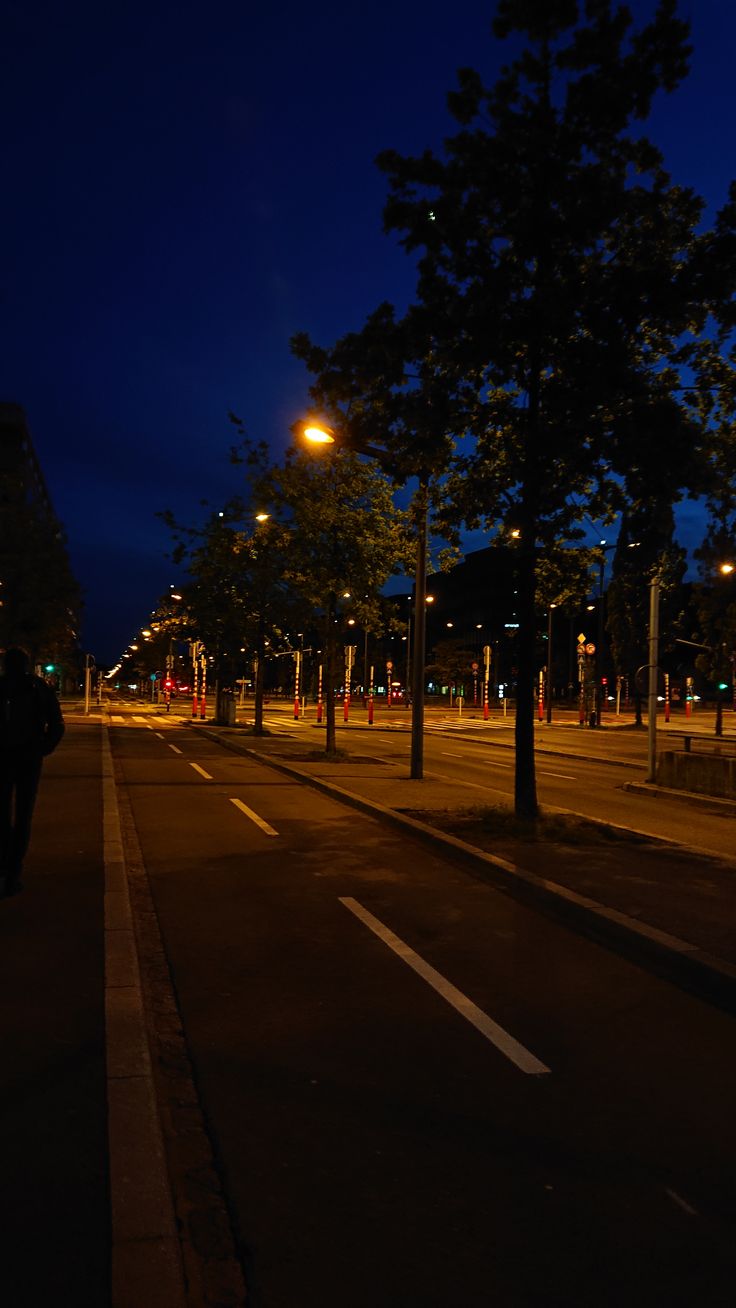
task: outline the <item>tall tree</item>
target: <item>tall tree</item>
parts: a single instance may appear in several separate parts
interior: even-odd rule
[[[681,388],[681,369],[693,366],[714,301],[730,296],[733,280],[716,285],[709,242],[696,234],[703,204],[691,191],[671,184],[658,151],[630,129],[647,116],[655,92],[674,89],[687,72],[688,28],[677,16],[675,0],[661,0],[652,21],[635,31],[629,9],[604,0],[499,0],[494,26],[495,37],[522,39],[523,48],[489,90],[473,70],[462,70],[448,106],[461,127],[439,156],[429,151],[415,159],[389,152],[378,158],[391,186],[384,220],[411,253],[418,251],[418,297],[431,328],[427,343],[464,404],[462,428],[467,439],[451,489],[454,514],[466,523],[519,534],[519,658],[516,727],[516,809],[526,818],[537,814],[533,725],[535,590],[539,560],[553,544],[581,540],[583,518],[609,522],[625,500],[622,467],[635,396],[639,439],[649,440],[647,414],[667,405],[700,432],[698,407]]]
[[[314,454],[292,449],[282,467],[272,469],[262,487],[288,532],[288,546],[283,559],[284,576],[310,607],[320,612],[324,626],[324,684],[326,708],[326,751],[329,756],[336,753],[336,734],[334,694],[338,664],[336,631],[346,600],[357,625],[377,633],[381,627],[380,590],[391,575],[405,570],[411,557],[406,514],[395,508],[391,483],[375,464],[346,451],[337,450]]]

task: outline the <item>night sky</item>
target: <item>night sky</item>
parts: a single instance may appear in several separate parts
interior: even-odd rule
[[[23,404],[58,516],[68,531],[74,569],[86,591],[85,645],[101,662],[115,660],[176,574],[165,558],[171,539],[154,514],[170,506],[185,523],[199,520],[201,498],[215,506],[238,486],[227,455],[234,438],[227,411],[239,413],[251,434],[281,450],[306,401],[307,373],[289,353],[289,337],[302,329],[325,345],[353,328],[384,298],[404,307],[414,292],[411,262],[381,227],[386,184],[372,161],[382,148],[419,153],[455,130],[444,103],[458,66],[474,65],[490,82],[508,50],[489,37],[493,5],[479,0],[375,0],[369,5],[329,2],[169,4],[153,0],[116,5],[5,0],[0,21],[3,160],[0,398]],[[690,78],[673,97],[660,98],[646,131],[662,148],[674,178],[706,196],[711,218],[736,171],[734,152],[736,8],[731,0],[692,0],[680,9],[692,21],[695,50]],[[696,509],[686,506],[680,515],[682,542],[695,545],[703,531]]]

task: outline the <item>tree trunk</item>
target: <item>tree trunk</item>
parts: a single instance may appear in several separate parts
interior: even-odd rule
[[[260,736],[264,734],[263,717],[264,695],[264,664],[265,632],[264,619],[259,616],[258,627],[254,693],[255,697],[254,708],[254,734]]]
[[[516,756],[515,779],[515,815],[521,819],[532,820],[538,816],[536,789],[534,745],[534,707],[536,631],[535,616],[535,568],[533,540],[524,541],[523,535],[519,559],[518,586],[519,645],[515,731]]]

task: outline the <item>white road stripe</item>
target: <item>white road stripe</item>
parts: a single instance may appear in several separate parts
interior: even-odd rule
[[[111,722],[118,724],[122,723],[126,720],[122,715],[111,715]]]
[[[457,758],[463,758],[464,756],[460,754],[447,751],[441,751],[442,756]]]
[[[167,742],[169,748],[178,754],[182,754],[183,751],[175,745]]]
[[[213,780],[213,777],[199,765],[193,762],[190,762],[190,766],[195,770],[202,775],[202,777],[209,780]]]
[[[699,1216],[697,1210],[693,1207],[675,1191],[669,1188],[665,1187],[665,1192],[674,1203],[690,1216]]]
[[[423,959],[379,920],[352,897],[340,897],[340,902],[356,916],[458,1012],[481,1032],[491,1043],[523,1072],[534,1075],[549,1073],[550,1069],[495,1022],[451,983]]]
[[[231,802],[238,808],[251,820],[263,830],[267,835],[276,837],[279,833],[264,820],[239,799],[235,798],[231,798]]]
[[[141,716],[137,716],[133,715],[133,721],[144,724],[144,725],[148,726],[149,724],[146,718]]]
[[[164,739],[164,737],[162,733],[158,732],[154,732],[155,735],[160,739]]]
[[[559,779],[578,780],[575,776],[568,774],[561,774],[543,769],[537,769],[538,774],[541,775],[554,777]]]

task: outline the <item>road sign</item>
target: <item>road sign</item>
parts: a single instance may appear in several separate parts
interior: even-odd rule
[[[585,646],[585,653],[590,656],[595,654],[596,647],[594,643],[588,642]]]
[[[393,669],[393,662],[391,661],[387,661],[386,666],[386,667],[389,672]]]
[[[479,665],[477,662],[472,662],[471,667],[474,672],[478,671]]]

